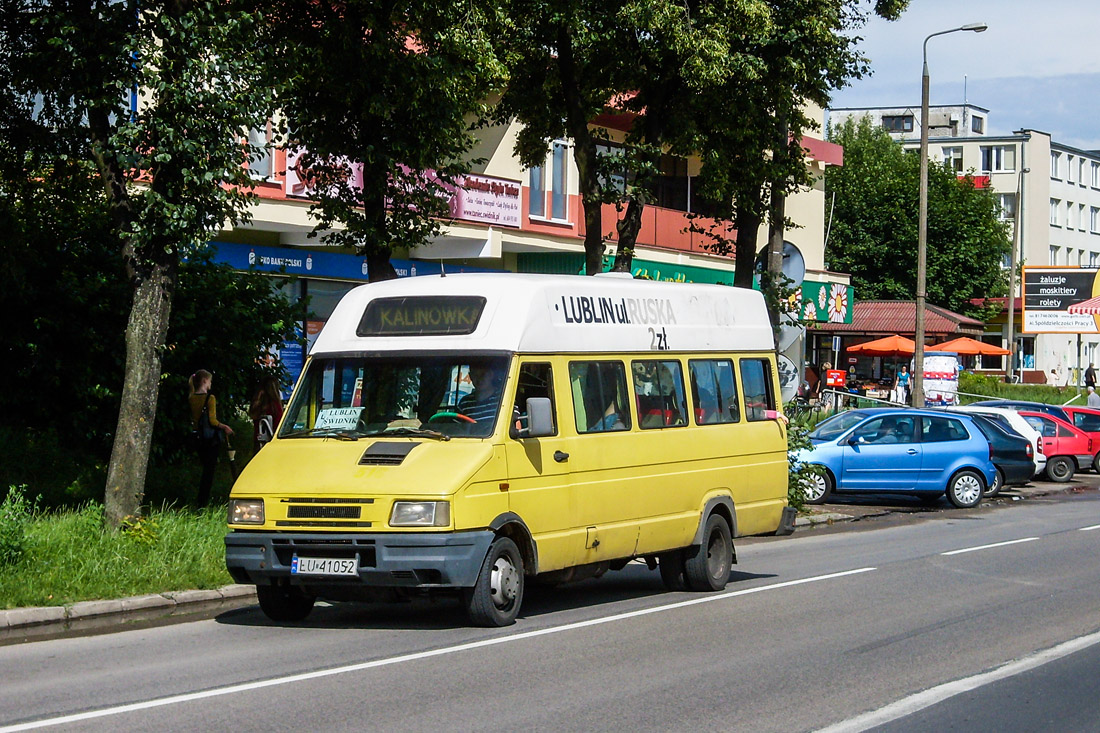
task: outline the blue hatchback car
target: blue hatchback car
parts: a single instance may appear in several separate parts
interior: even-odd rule
[[[991,445],[971,418],[965,415],[910,409],[859,409],[838,414],[821,423],[809,435],[814,447],[799,452],[795,457],[799,462],[824,466],[825,472],[817,477],[807,502],[813,504],[823,503],[833,491],[899,492],[913,494],[928,499],[936,499],[945,494],[953,505],[960,508],[973,507],[979,503],[986,488],[996,481]]]

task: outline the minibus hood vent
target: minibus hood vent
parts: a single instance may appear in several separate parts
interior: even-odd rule
[[[366,449],[359,461],[359,465],[384,465],[388,466],[401,464],[407,455],[421,443],[417,442],[376,442]]]

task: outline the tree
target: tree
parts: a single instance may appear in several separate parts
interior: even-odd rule
[[[915,298],[918,218],[919,158],[915,151],[906,151],[866,117],[830,130],[829,139],[845,147],[845,166],[828,170],[825,183],[827,196],[835,195],[834,217],[827,255],[831,268],[850,273],[860,299],[911,299]],[[1007,295],[1008,273],[1001,264],[1012,249],[1006,223],[999,218],[998,203],[989,189],[976,188],[971,176],[959,177],[948,166],[929,165],[927,302],[964,314],[980,316],[980,309],[970,304],[971,299]]]
[[[370,281],[397,277],[388,259],[392,250],[428,244],[449,215],[449,188],[470,168],[471,124],[499,75],[483,30],[493,6],[449,0],[312,2],[286,1],[258,4],[267,15],[275,37],[281,38],[273,82],[280,87],[280,105],[289,127],[289,150],[303,152],[297,163],[299,176],[313,180],[315,202],[310,211],[319,220],[313,234],[323,233],[325,243],[351,247],[367,259]]]
[[[7,88],[18,101],[26,134],[11,145],[16,149],[27,140],[57,138],[75,155],[94,164],[103,190],[113,248],[121,255],[132,296],[125,336],[125,372],[105,494],[108,525],[116,528],[126,516],[140,512],[161,376],[162,356],[181,255],[197,250],[226,225],[248,220],[251,182],[245,165],[253,151],[241,141],[245,130],[262,124],[271,114],[272,96],[265,86],[257,17],[230,0],[172,0],[149,2],[20,0],[8,11],[3,64],[11,73]]]

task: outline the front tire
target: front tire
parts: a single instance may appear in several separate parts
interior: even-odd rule
[[[314,596],[307,595],[299,587],[287,585],[258,585],[256,589],[260,608],[267,617],[273,621],[280,622],[298,622],[304,620],[310,613],[316,600]]]
[[[1045,470],[1049,479],[1055,482],[1064,483],[1071,480],[1075,471],[1075,463],[1067,456],[1058,456],[1049,459]]]
[[[985,482],[979,474],[971,470],[962,470],[952,476],[947,485],[946,494],[950,502],[957,508],[970,508],[976,506],[981,500],[985,487]]]
[[[694,554],[687,554],[684,564],[684,573],[689,589],[699,591],[715,591],[724,589],[729,580],[730,573],[732,569],[733,549],[730,529],[723,517],[718,514],[711,514],[705,525],[702,543]]]
[[[1004,486],[1004,476],[1002,471],[997,467],[994,482],[988,487],[983,495],[984,498],[991,498],[997,496]]]
[[[834,483],[831,475],[827,469],[822,468],[822,473],[815,473],[812,477],[812,483],[804,499],[806,504],[811,504],[816,505],[825,503],[831,494],[834,488]]]
[[[475,625],[486,627],[500,627],[514,624],[522,603],[525,579],[523,558],[516,544],[510,538],[501,536],[495,539],[490,546],[474,586],[464,590],[464,599],[469,620]]]

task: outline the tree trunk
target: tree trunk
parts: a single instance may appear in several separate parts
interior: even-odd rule
[[[641,217],[645,204],[636,197],[629,199],[626,211],[617,224],[618,242],[615,259],[612,271],[630,273],[632,269],[632,261],[637,239],[641,226]]]
[[[600,185],[595,169],[596,146],[586,125],[571,125],[571,135],[574,140],[574,158],[579,174],[578,184],[580,189],[585,226],[584,248],[585,256],[585,275],[593,275],[603,271],[603,255],[604,245],[602,229],[602,203],[596,194]]]
[[[737,239],[736,244],[734,286],[748,288],[752,288],[755,269],[756,250],[758,241],[758,233],[761,222],[761,217],[753,211],[739,210],[736,216]]]
[[[131,311],[126,332],[126,357],[124,381],[119,415],[108,472],[105,494],[105,511],[107,524],[112,529],[117,529],[125,517],[139,514],[143,498],[161,375],[161,355],[167,332],[176,273],[174,266],[162,264],[148,269],[144,277],[135,277]]]
[[[376,250],[372,249],[366,253],[368,272],[368,281],[372,283],[388,280],[396,279],[398,276],[390,261],[390,252],[387,250]]]

